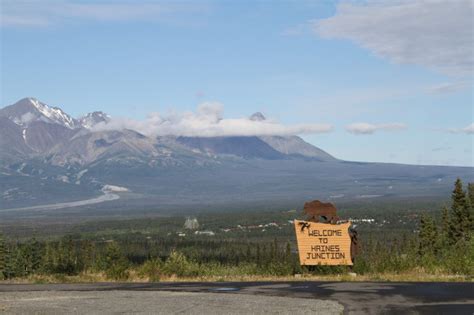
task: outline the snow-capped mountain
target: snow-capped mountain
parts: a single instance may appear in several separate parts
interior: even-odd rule
[[[12,105],[6,107],[0,110],[0,117],[7,119],[17,127],[15,128],[9,127],[9,134],[15,133],[15,137],[19,140],[15,142],[20,142],[16,146],[20,145],[24,148],[28,148],[28,150],[17,150],[16,155],[20,152],[31,154],[27,157],[46,154],[53,147],[66,141],[82,128],[78,121],[59,108],[55,107],[51,107],[41,102],[34,98],[24,98]],[[2,152],[11,152],[11,147],[5,147]]]
[[[24,140],[22,133],[22,128],[7,118],[0,116],[0,160],[4,162],[13,162],[26,158],[29,154],[33,153],[33,150],[27,146]]]
[[[95,111],[79,118],[79,122],[82,127],[89,129],[100,123],[108,123],[110,120],[110,116],[105,113],[101,111]]]
[[[95,162],[105,157],[121,158],[125,160],[132,158],[155,164],[161,164],[157,156],[167,160],[167,165],[174,157],[174,165],[180,164],[180,156],[192,156],[192,160],[199,160],[203,157],[210,159],[232,156],[245,159],[261,159],[268,160],[293,158],[298,157],[313,158],[323,161],[337,160],[325,152],[305,142],[300,137],[280,137],[268,136],[264,137],[250,136],[200,137],[163,137],[151,138],[130,130],[96,130],[92,128],[98,124],[107,124],[110,120],[110,116],[100,111],[95,111],[77,119],[73,118],[57,107],[51,107],[33,98],[25,98],[0,110],[0,115],[19,127],[9,133],[21,133],[15,136],[23,142],[22,152],[28,152],[23,147],[28,147],[35,157],[47,157],[51,163],[61,165],[71,164],[84,165]],[[262,113],[258,112],[250,116],[250,120],[261,121],[266,119]]]
[[[333,196],[348,196],[354,198],[373,196],[415,195],[420,196],[441,195],[449,191],[456,176],[469,181],[474,181],[473,168],[399,165],[400,164],[358,163],[338,160],[326,152],[306,142],[298,136],[233,136],[207,137],[147,136],[132,130],[110,130],[106,128],[93,128],[98,124],[106,124],[111,118],[103,112],[93,112],[76,120],[57,107],[51,107],[33,98],[26,98],[0,110],[0,209],[74,200],[83,196],[96,196],[103,193],[102,188],[108,185],[124,187],[135,194],[156,200],[161,204],[166,200],[173,202],[181,201],[190,203],[268,200],[308,200],[317,196],[329,199]],[[254,113],[249,119],[263,122],[266,118],[262,113]]]
[[[53,124],[58,124],[69,129],[79,128],[80,124],[73,118],[57,107],[51,107],[41,102],[34,98],[28,97],[30,98],[25,98],[12,105],[6,107],[0,110],[0,116],[6,117],[18,125],[25,127],[34,122],[40,121]]]

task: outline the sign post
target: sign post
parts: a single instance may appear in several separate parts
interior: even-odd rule
[[[295,229],[299,255],[301,265],[353,265],[354,257],[358,249],[357,234],[354,230],[350,230],[351,226],[351,222],[340,223],[334,205],[330,203],[324,203],[317,200],[305,204],[304,211],[308,215],[308,220],[294,220]]]
[[[319,223],[295,220],[294,222],[298,247],[300,261],[301,265],[352,265],[351,252],[351,238],[348,230],[351,223],[335,224]]]

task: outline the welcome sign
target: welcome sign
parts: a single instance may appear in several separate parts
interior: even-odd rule
[[[294,220],[299,256],[301,265],[352,265],[351,252],[351,239],[349,232],[350,222],[339,224],[335,224],[319,223],[307,221]]]

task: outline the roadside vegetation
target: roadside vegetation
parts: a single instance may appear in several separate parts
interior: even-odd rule
[[[474,277],[474,217],[473,213],[474,197],[474,184],[469,184],[465,191],[461,181],[457,179],[449,204],[436,211],[424,211],[405,213],[398,217],[392,212],[383,214],[386,220],[358,219],[368,224],[362,225],[359,235],[363,245],[353,267],[341,266],[335,267],[325,266],[301,267],[297,256],[293,227],[289,219],[299,215],[293,211],[280,213],[274,217],[275,221],[265,224],[258,224],[260,217],[247,216],[247,226],[243,220],[235,229],[223,226],[218,217],[205,221],[206,229],[212,228],[217,234],[191,232],[170,221],[159,227],[138,228],[143,222],[135,225],[132,231],[120,233],[112,229],[100,233],[87,231],[54,238],[13,239],[0,235],[0,279],[12,282],[68,282],[123,281],[171,281],[207,280],[211,281],[293,279],[348,280],[431,281],[472,281]],[[357,278],[350,275],[356,272]],[[406,217],[412,220],[402,221]]]

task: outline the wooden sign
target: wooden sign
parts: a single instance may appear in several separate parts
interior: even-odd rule
[[[339,224],[318,223],[307,221],[294,220],[299,256],[301,265],[352,265],[351,252],[351,238],[348,230],[351,224],[350,222]]]

